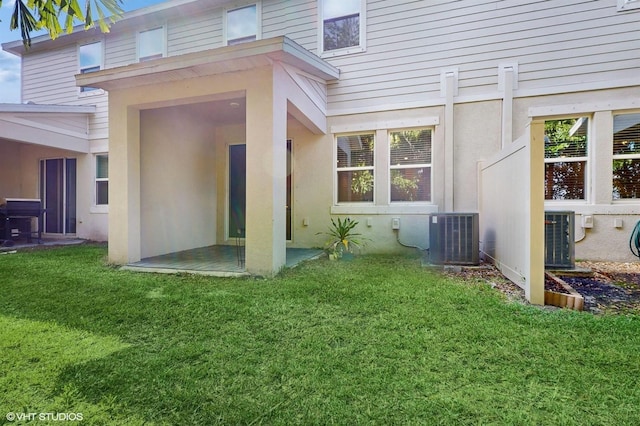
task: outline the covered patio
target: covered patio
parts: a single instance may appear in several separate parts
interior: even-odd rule
[[[104,88],[109,94],[109,261],[130,266],[149,259],[188,261],[179,253],[191,253],[195,259],[204,258],[210,247],[231,246],[233,252],[235,238],[242,237],[244,268],[225,266],[232,271],[268,276],[276,273],[296,258],[288,246],[297,244],[288,236],[293,200],[289,199],[291,184],[290,170],[289,127],[294,122],[304,128],[305,135],[323,135],[327,133],[326,110],[327,83],[340,77],[338,70],[285,37],[279,37],[166,58],[76,76],[77,85]],[[219,248],[217,254],[224,260],[226,248]],[[317,245],[312,240],[304,246]]]

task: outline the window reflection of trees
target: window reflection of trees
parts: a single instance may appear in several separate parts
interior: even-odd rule
[[[550,120],[545,122],[545,164],[545,200],[578,200],[585,199],[585,189],[588,148],[588,117],[554,120]]]
[[[431,201],[431,131],[427,129],[407,130],[390,133],[390,162],[391,166],[390,177],[390,183],[391,201]]]
[[[612,196],[614,200],[621,199],[629,199],[640,198],[640,113],[633,114],[614,115],[613,154],[613,191]]]

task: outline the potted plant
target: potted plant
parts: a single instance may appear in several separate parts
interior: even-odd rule
[[[332,218],[328,232],[318,233],[326,235],[330,237],[325,246],[325,248],[331,260],[336,260],[342,258],[347,253],[352,254],[354,247],[359,248],[364,245],[364,239],[360,233],[354,232],[354,228],[358,225],[358,222],[349,218],[344,219],[338,218],[337,221]]]

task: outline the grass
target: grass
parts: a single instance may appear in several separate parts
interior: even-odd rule
[[[88,245],[0,255],[0,425],[8,413],[81,413],[84,424],[154,424],[165,425],[260,424],[617,424],[640,424],[640,316],[597,316],[570,311],[548,311],[507,301],[484,283],[462,283],[423,269],[415,259],[367,255],[350,262],[312,261],[271,279],[224,279],[186,275],[171,276],[120,271],[105,265],[105,247]]]

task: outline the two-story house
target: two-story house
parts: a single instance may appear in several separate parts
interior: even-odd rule
[[[436,212],[479,212],[479,248],[513,281],[524,287],[531,302],[543,303],[545,210],[575,211],[576,257],[632,262],[628,238],[640,211],[640,0],[551,0],[526,2],[511,0],[408,1],[370,0],[268,0],[233,2],[222,0],[171,0],[127,14],[107,33],[77,31],[54,40],[39,36],[28,51],[18,41],[2,45],[5,50],[22,57],[22,105],[0,105],[0,196],[43,197],[47,207],[44,231],[109,241],[109,260],[124,265],[147,257],[245,239],[247,272],[270,275],[285,264],[287,247],[321,247],[331,216],[349,216],[359,221],[358,230],[370,240],[368,251],[393,251],[408,245],[428,249],[429,223]]]

